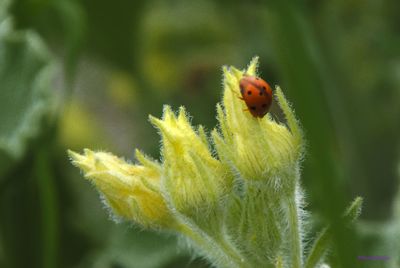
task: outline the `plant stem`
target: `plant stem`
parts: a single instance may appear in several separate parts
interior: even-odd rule
[[[45,150],[49,148],[41,148],[37,154],[35,166],[35,174],[37,178],[40,204],[41,208],[42,232],[42,253],[43,251],[42,260],[42,267],[46,268],[57,267],[58,243],[58,232],[57,199],[54,178],[51,172],[51,168],[48,163],[50,162],[48,154]]]
[[[231,243],[227,241],[228,240],[224,237],[222,236],[216,239],[217,244],[221,246],[222,250],[228,254],[238,265],[240,267],[248,267],[243,257],[241,256],[240,255],[234,247],[232,247]]]
[[[283,264],[283,260],[281,256],[279,255],[277,258],[276,264],[275,267],[278,268],[283,268],[284,266]]]
[[[289,231],[291,242],[291,267],[294,268],[302,268],[301,263],[302,265],[301,258],[301,238],[299,230],[300,227],[299,222],[299,218],[298,209],[295,198],[293,195],[292,197],[287,200],[287,205],[289,225]]]
[[[217,262],[218,266],[229,268],[234,268],[247,267],[247,266],[244,260],[236,251],[224,237],[218,237],[218,239],[214,239],[204,232],[201,229],[186,223],[180,223],[178,227],[180,232],[191,238],[196,244],[200,248],[205,251],[206,255],[211,257],[214,262]]]

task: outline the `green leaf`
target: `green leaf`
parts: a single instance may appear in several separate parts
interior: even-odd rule
[[[305,268],[311,268],[316,267],[317,264],[322,262],[326,253],[329,249],[332,237],[332,233],[331,226],[327,226],[318,235],[316,239],[315,239],[311,248],[308,256],[305,263]],[[345,223],[350,223],[355,221],[359,216],[361,212],[362,204],[363,200],[361,197],[357,197],[348,207],[343,215]]]
[[[356,220],[357,220],[361,213],[362,208],[363,198],[361,197],[356,197],[354,200],[346,210],[344,214],[344,216],[345,220],[349,222],[353,222]]]
[[[11,19],[6,17],[3,9],[6,5],[8,1],[0,3],[0,120],[0,160],[10,163],[21,158],[24,154],[27,148],[27,142],[39,133],[41,122],[44,116],[54,108],[52,99],[53,93],[51,89],[54,75],[55,65],[50,54],[38,35],[30,31],[14,31]],[[0,174],[7,168],[2,164],[0,170]]]

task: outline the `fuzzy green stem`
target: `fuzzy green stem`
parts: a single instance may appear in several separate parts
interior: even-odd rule
[[[291,242],[291,267],[294,268],[300,268],[302,267],[301,256],[301,238],[299,228],[300,228],[299,221],[298,207],[296,203],[295,197],[294,196],[288,200],[287,201],[287,205],[289,225],[289,230]]]
[[[240,254],[222,234],[217,232],[213,237],[214,232],[208,233],[201,228],[190,219],[178,211],[174,205],[169,191],[166,190],[165,180],[162,185],[164,196],[171,211],[173,211],[176,219],[176,225],[174,229],[190,238],[199,249],[203,250],[206,256],[218,267],[235,268],[250,268],[243,257]]]
[[[249,267],[245,260],[244,259],[237,251],[231,244],[224,236],[222,236],[218,238],[217,237],[216,241],[218,245],[220,245],[222,250],[227,253],[227,255],[231,257],[238,265],[240,267],[244,267],[242,268]]]
[[[278,268],[282,268],[284,267],[283,262],[282,256],[279,255],[277,258],[275,267]]]
[[[178,227],[180,232],[184,234],[193,240],[199,248],[200,248],[205,252],[207,256],[211,257],[212,260],[218,262],[219,266],[229,268],[229,267],[236,268],[243,268],[248,267],[244,260],[232,247],[224,238],[220,237],[217,240],[213,239],[207,234],[198,228],[189,225],[182,222]]]

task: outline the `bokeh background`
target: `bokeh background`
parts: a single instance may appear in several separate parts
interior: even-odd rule
[[[179,245],[174,236],[146,231],[130,223],[116,224],[100,200],[96,191],[69,162],[66,153],[67,148],[80,151],[84,148],[109,151],[133,161],[134,148],[138,148],[159,159],[159,137],[148,121],[148,114],[161,116],[162,104],[170,104],[174,108],[184,105],[190,113],[194,124],[201,124],[211,131],[216,124],[215,108],[222,95],[222,65],[233,65],[243,69],[254,55],[260,56],[260,75],[272,85],[279,84],[293,105],[306,133],[308,152],[304,160],[302,182],[307,195],[308,210],[312,212],[309,229],[316,232],[327,223],[332,224],[337,252],[331,259],[339,267],[387,267],[388,262],[359,262],[357,255],[384,255],[393,259],[400,249],[395,246],[400,235],[400,228],[395,219],[395,196],[399,186],[400,138],[400,2],[396,0],[374,1],[356,0],[304,1],[274,0],[269,1],[153,0],[142,1],[124,0],[0,0],[0,267],[111,267],[116,268],[209,267],[201,258],[190,257],[190,252]],[[360,222],[355,227],[345,228],[337,220],[349,202],[356,196],[363,196],[365,201]],[[278,118],[282,117],[278,108],[273,105],[272,112]],[[10,26],[11,16],[15,26]]]

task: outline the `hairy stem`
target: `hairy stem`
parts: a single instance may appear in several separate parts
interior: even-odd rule
[[[291,267],[294,268],[302,268],[301,253],[302,252],[301,243],[300,229],[299,218],[298,207],[296,203],[295,197],[293,196],[293,197],[288,199],[287,202],[287,211],[288,215],[289,231],[291,242]]]
[[[226,239],[220,236],[216,239],[214,239],[200,229],[190,224],[184,223],[180,223],[178,227],[180,232],[184,234],[193,240],[197,246],[207,253],[207,256],[211,256],[212,260],[216,262],[219,266],[229,268],[243,268],[248,267],[244,260]]]

